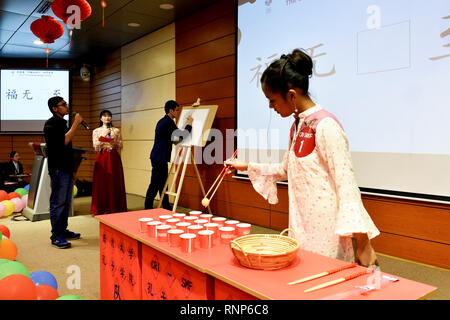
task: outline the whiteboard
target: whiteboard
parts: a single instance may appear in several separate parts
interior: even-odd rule
[[[243,161],[278,162],[289,146],[289,130],[294,121],[293,117],[281,118],[269,107],[269,103],[261,88],[260,78],[266,67],[274,60],[296,48],[303,48],[313,59],[313,70],[309,90],[312,100],[337,117],[344,128],[352,155],[357,183],[361,188],[381,191],[381,195],[400,194],[422,199],[439,199],[450,202],[450,132],[449,128],[450,74],[450,0],[423,1],[419,0],[340,1],[326,0],[304,1],[242,1],[238,9],[238,27],[241,36],[237,48],[237,71],[236,112],[237,148]],[[250,139],[250,132],[259,132],[261,139]]]
[[[187,119],[189,115],[194,119],[193,121],[191,135],[186,139],[181,142],[178,146],[198,146],[202,147],[206,144],[207,136],[211,127],[218,106],[216,105],[214,106],[185,107],[184,106],[181,112],[178,123],[178,127],[181,129],[185,127],[187,122]]]

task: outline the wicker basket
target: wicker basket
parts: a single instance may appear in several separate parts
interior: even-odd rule
[[[294,231],[291,229],[284,229],[279,235],[271,234],[256,234],[243,236],[235,239],[230,242],[230,246],[233,253],[241,265],[250,268],[256,269],[273,270],[285,267],[291,264],[297,255],[299,244],[296,239],[282,235],[287,231]]]

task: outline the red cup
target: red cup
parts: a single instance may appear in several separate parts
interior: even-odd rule
[[[236,225],[236,232],[237,236],[243,236],[248,235],[250,234],[251,224],[245,223],[240,223]]]
[[[226,220],[226,218],[222,217],[214,217],[213,219],[212,217],[212,222],[215,223],[219,224],[219,228],[220,227],[224,226],[224,224]]]
[[[224,224],[224,226],[228,227],[232,227],[236,228],[236,225],[240,223],[240,221],[236,220],[226,220]]]
[[[212,222],[211,220],[213,216],[212,214],[201,214],[200,217],[200,219],[205,219],[209,221],[207,222]]]
[[[180,245],[181,239],[179,236],[184,233],[184,231],[180,229],[171,229],[167,231],[168,235],[168,240],[170,247],[179,247]]]
[[[157,240],[163,242],[167,242],[168,240],[168,232],[171,228],[171,226],[169,225],[159,225],[157,226],[156,227],[156,236]]]
[[[174,217],[171,215],[167,215],[167,214],[165,215],[161,215],[158,217],[159,221],[163,222],[163,223],[167,222],[165,221]]]
[[[184,221],[192,223],[194,223],[194,221],[198,219],[196,216],[185,216],[184,219]]]
[[[205,228],[201,225],[192,225],[187,227],[187,233],[199,234],[198,233],[199,231],[204,229]]]
[[[146,218],[140,218],[139,221],[139,228],[140,232],[146,232],[147,228],[146,223],[151,222],[149,221],[154,221],[152,220],[154,219],[150,218],[144,217]]]
[[[230,243],[235,237],[235,229],[236,228],[227,226],[225,227],[220,227],[219,230],[220,239],[221,243],[226,244]]]
[[[213,247],[214,243],[214,231],[210,230],[200,230],[198,233],[198,237],[200,245],[200,248],[204,248],[208,249]]]
[[[188,233],[184,233],[178,236],[181,238],[180,243],[181,249],[183,252],[190,253],[194,251],[195,249],[195,240],[197,237],[197,235],[196,234]]]
[[[187,215],[183,213],[175,213],[171,215],[175,218],[177,218],[181,220]]]
[[[182,232],[187,232],[187,227],[193,225],[189,222],[183,221],[181,222],[180,222],[175,225],[177,229],[180,229],[184,231]]]
[[[214,237],[217,238],[218,236],[218,234],[219,224],[215,223],[207,223],[202,226],[207,230],[215,231],[214,232]]]
[[[199,219],[199,216],[204,213],[201,211],[190,211],[189,214],[190,216],[194,216],[198,218],[196,219]]]
[[[181,221],[179,220],[181,219],[176,218],[170,218],[172,219],[167,219],[166,222],[166,224],[170,225],[172,228],[176,228],[176,224]]]
[[[158,221],[151,221],[147,223],[147,232],[150,237],[155,238],[156,238],[157,234],[156,228],[157,226],[162,224],[162,222]]]
[[[198,219],[194,221],[195,224],[199,225],[203,225],[209,222],[207,221],[209,220],[204,219]]]

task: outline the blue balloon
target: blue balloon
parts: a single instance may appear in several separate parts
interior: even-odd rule
[[[58,290],[58,286],[56,278],[50,273],[46,271],[36,271],[31,273],[30,274],[30,278],[36,286],[39,285],[47,285],[51,286],[57,290]]]
[[[29,193],[30,184],[28,184],[23,188],[26,189]]]

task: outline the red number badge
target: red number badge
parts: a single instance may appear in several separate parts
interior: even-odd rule
[[[294,147],[294,151],[296,156],[300,158],[308,155],[314,150],[315,146],[315,133],[312,127],[310,126],[306,126],[300,131],[296,139],[296,141]]]

